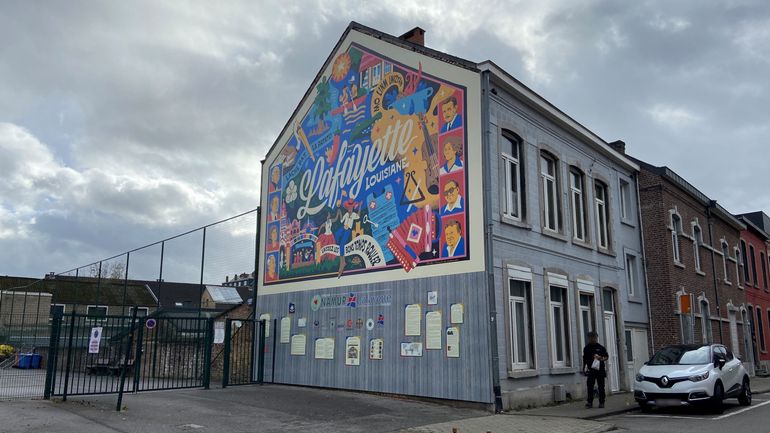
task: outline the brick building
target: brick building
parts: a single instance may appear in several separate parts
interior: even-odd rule
[[[762,370],[767,370],[770,365],[770,356],[768,352],[770,332],[770,285],[768,281],[768,250],[767,246],[770,239],[768,232],[767,216],[762,211],[737,216],[746,225],[746,229],[741,232],[740,249],[741,255],[744,259],[742,266],[742,276],[745,282],[747,309],[751,324],[751,334],[753,357],[755,361],[755,367]]]
[[[737,355],[749,355],[742,358],[751,365],[749,332],[744,333],[747,312],[746,295],[743,287],[741,263],[740,233],[747,227],[722,207],[667,167],[658,167],[639,161],[641,170],[639,181],[650,305],[651,342],[654,350],[669,344],[715,342],[724,344]]]

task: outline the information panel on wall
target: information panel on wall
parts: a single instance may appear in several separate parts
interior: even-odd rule
[[[474,197],[468,197],[467,87],[434,77],[420,62],[413,68],[354,43],[333,58],[331,67],[317,81],[306,112],[294,120],[264,167],[267,184],[264,193],[265,236],[262,280],[265,285],[394,269],[407,273],[418,267],[444,262],[470,259],[467,209]]]

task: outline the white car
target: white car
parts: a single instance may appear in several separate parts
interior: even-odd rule
[[[699,404],[707,404],[717,413],[723,412],[723,399],[737,397],[741,405],[750,406],[752,397],[749,377],[740,360],[722,345],[675,345],[662,348],[641,368],[635,379],[634,388],[634,396],[642,411],[647,412],[653,407],[694,405]]]

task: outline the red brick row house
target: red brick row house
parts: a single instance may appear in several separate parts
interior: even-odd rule
[[[641,170],[639,177],[640,199],[650,306],[651,345],[654,351],[666,345],[685,343],[722,343],[750,367],[753,362],[749,316],[751,312],[746,293],[754,288],[743,288],[744,273],[741,234],[747,230],[744,223],[667,167],[658,167],[639,161]],[[760,244],[764,245],[765,239],[757,239],[757,252]]]
[[[751,332],[752,350],[756,368],[760,370],[767,371],[770,366],[770,307],[770,283],[768,279],[769,265],[768,242],[770,242],[770,236],[767,231],[770,227],[768,216],[761,211],[747,214],[739,215],[739,219],[745,224],[746,228],[741,232],[740,251],[743,258],[742,269],[742,275],[744,282],[748,314]]]

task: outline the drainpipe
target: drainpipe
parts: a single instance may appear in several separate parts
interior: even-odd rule
[[[498,341],[497,334],[497,315],[495,298],[494,265],[492,242],[492,237],[491,197],[490,190],[491,180],[489,166],[489,94],[490,85],[489,72],[484,71],[482,75],[482,102],[481,106],[482,136],[481,144],[482,152],[483,194],[484,230],[486,281],[490,316],[489,325],[489,332],[491,355],[491,367],[492,387],[494,395],[495,413],[503,412],[500,379]]]
[[[650,353],[654,353],[655,349],[654,331],[652,325],[652,319],[648,273],[647,258],[644,237],[644,227],[642,215],[639,182],[639,173],[635,173],[635,178],[637,202],[637,208],[639,227],[640,240],[641,242],[644,280],[648,318],[648,326],[651,349]]]
[[[713,284],[716,303],[716,311],[719,318],[719,333],[720,343],[724,344],[722,325],[721,307],[716,273],[715,260],[715,254],[713,246],[714,245],[713,236],[713,221],[712,210],[716,205],[716,200],[710,200],[706,210],[708,219],[709,241],[711,247],[712,268]]]

